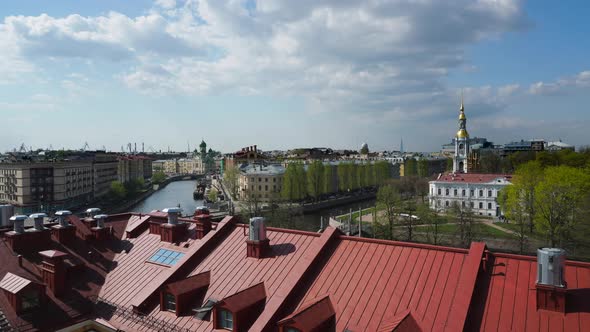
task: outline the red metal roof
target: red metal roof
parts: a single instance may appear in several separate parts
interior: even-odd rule
[[[441,174],[439,178],[434,181],[439,182],[448,182],[471,183],[486,183],[491,182],[497,179],[503,179],[509,181],[512,179],[512,175],[508,174],[490,174],[468,173],[448,173],[446,174]]]
[[[219,302],[218,304],[223,306],[232,312],[238,312],[266,299],[266,294],[264,284],[264,282],[260,282],[254,285],[228,296]]]
[[[479,331],[565,331],[590,331],[590,263],[585,263],[566,261],[565,277],[567,284],[567,295],[566,306],[567,310],[565,314],[544,310],[536,310],[536,290],[537,266],[536,259],[533,257],[495,253],[493,257],[493,266],[489,274],[489,280],[485,280],[485,284],[488,284],[487,291],[478,293],[475,298],[486,302],[477,304],[473,308],[479,311],[482,318]]]
[[[0,282],[0,288],[13,294],[17,294],[19,292],[27,286],[32,283],[32,281],[14,274],[9,272],[8,271]]]

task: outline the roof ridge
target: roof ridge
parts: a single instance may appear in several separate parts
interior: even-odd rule
[[[267,303],[264,310],[259,316],[251,327],[251,330],[255,330],[262,331],[268,329],[270,325],[288,300],[289,296],[296,292],[295,290],[297,285],[305,276],[319,256],[325,253],[325,249],[330,242],[341,232],[335,228],[327,227],[320,237],[314,240],[306,252],[292,269],[292,271],[302,271],[299,273],[292,273],[275,292],[275,295]]]

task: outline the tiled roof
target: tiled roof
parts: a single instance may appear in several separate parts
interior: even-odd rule
[[[8,271],[0,282],[0,288],[13,294],[17,294],[19,292],[28,285],[32,283],[32,281],[14,274],[9,272]]]
[[[446,174],[441,174],[434,182],[443,182],[466,183],[488,183],[493,181],[497,179],[503,179],[511,182],[512,175],[508,174],[490,174],[468,173],[448,173]]]

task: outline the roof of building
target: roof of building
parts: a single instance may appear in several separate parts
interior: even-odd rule
[[[252,164],[244,164],[240,166],[240,172],[248,175],[252,174],[253,175],[281,175],[285,173],[285,169],[282,165],[278,165],[270,164],[272,165]]]
[[[4,290],[13,294],[17,294],[19,292],[27,286],[33,282],[28,279],[21,277],[10,272],[7,272],[0,282],[0,288]]]
[[[161,214],[147,215],[123,214],[115,216],[115,232],[120,239],[115,239],[104,248],[99,259],[90,259],[82,253],[89,247],[74,248],[59,246],[47,249],[63,251],[84,261],[90,268],[83,278],[72,284],[73,293],[84,300],[99,295],[94,318],[101,318],[116,328],[127,331],[155,331],[163,328],[178,331],[212,331],[212,320],[160,310],[157,299],[162,288],[177,294],[203,290],[193,305],[195,309],[206,303],[224,304],[224,299],[236,311],[263,301],[264,305],[252,313],[254,321],[249,329],[255,331],[276,331],[278,323],[312,327],[315,319],[333,319],[337,331],[416,331],[472,331],[537,331],[541,326],[556,331],[581,331],[590,328],[590,305],[587,300],[590,288],[590,264],[567,261],[565,271],[568,293],[566,314],[536,308],[536,263],[533,257],[490,252],[483,243],[473,242],[469,249],[455,248],[346,236],[330,226],[321,233],[272,228],[266,229],[271,246],[264,258],[247,257],[248,228],[229,217],[218,223],[213,223],[213,229],[201,239],[195,239],[195,225],[191,223],[182,239],[177,243],[162,242],[159,234],[151,234],[148,226],[154,222],[165,223],[165,219]],[[23,259],[23,268],[5,245],[0,250],[0,272],[10,272],[31,280],[40,280],[33,258]],[[150,258],[161,249],[184,254],[173,264],[167,265],[150,262]],[[77,309],[72,303],[50,296],[67,315],[61,319],[72,319]],[[6,299],[0,295],[0,305],[5,312],[10,311]],[[143,315],[133,314],[136,309]]]
[[[509,174],[494,174],[472,173],[446,173],[444,174],[440,174],[438,178],[432,182],[437,182],[460,183],[489,183],[496,180],[500,179],[510,182],[513,176]]]

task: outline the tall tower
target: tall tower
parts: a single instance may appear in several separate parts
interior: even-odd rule
[[[466,117],[464,112],[463,97],[462,95],[461,100],[459,120],[459,129],[456,134],[455,141],[455,152],[453,162],[453,173],[468,173],[468,157],[470,148],[469,147],[469,135],[466,129]]]

